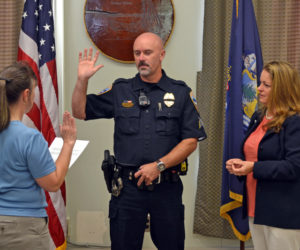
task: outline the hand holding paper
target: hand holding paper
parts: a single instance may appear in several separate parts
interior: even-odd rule
[[[89,142],[90,141],[82,140],[76,140],[72,153],[72,154],[69,167],[70,168],[80,155],[85,149]],[[59,137],[56,137],[52,143],[49,148],[49,150],[54,161],[56,161],[56,160],[58,157],[63,145],[63,139]]]

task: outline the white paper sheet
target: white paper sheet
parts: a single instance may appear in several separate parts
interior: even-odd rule
[[[76,140],[76,142],[74,146],[70,162],[69,169],[73,164],[73,163],[77,160],[80,155],[85,149],[89,142],[90,141],[82,140]],[[52,143],[49,148],[49,150],[54,161],[54,163],[57,159],[61,151],[63,144],[63,139],[59,137],[56,137]]]

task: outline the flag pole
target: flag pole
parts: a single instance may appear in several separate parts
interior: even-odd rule
[[[240,250],[245,250],[245,242],[244,241],[240,241]]]

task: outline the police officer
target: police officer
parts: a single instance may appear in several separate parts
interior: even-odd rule
[[[92,94],[86,95],[89,78],[95,74],[104,65],[95,65],[99,52],[94,55],[92,48],[79,54],[78,76],[72,99],[72,108],[74,117],[86,120],[102,118],[114,118],[115,122],[114,145],[114,151],[117,165],[122,167],[123,189],[118,197],[112,196],[109,209],[111,245],[111,250],[135,250],[142,249],[143,238],[148,212],[150,216],[150,231],[153,242],[159,250],[184,250],[185,233],[184,228],[184,206],[182,202],[182,183],[174,167],[184,161],[197,147],[197,141],[205,139],[206,135],[189,88],[183,81],[179,81],[169,78],[162,69],[162,61],[165,55],[162,39],[155,34],[147,32],[137,36],[133,46],[134,59],[139,73],[131,79],[117,79],[110,88],[104,90],[98,94]],[[158,184],[152,184],[159,179],[163,180]],[[169,177],[175,174],[178,178]],[[149,185],[155,188],[148,189]]]

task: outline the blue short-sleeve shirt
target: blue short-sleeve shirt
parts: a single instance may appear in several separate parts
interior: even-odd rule
[[[47,216],[45,208],[47,207],[44,190],[38,185],[35,179],[45,176],[55,171],[56,167],[48,149],[48,144],[43,137],[41,133],[36,130],[27,127],[19,121],[11,121],[8,128],[4,130],[0,134],[0,215],[20,216],[41,217],[45,217]]]

